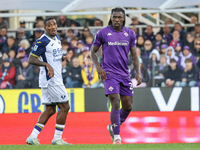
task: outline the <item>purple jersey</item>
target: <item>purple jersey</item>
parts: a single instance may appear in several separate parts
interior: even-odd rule
[[[129,75],[129,70],[127,65],[128,61],[128,54],[131,48],[136,46],[136,36],[133,30],[130,29],[124,26],[120,32],[118,32],[111,26],[107,26],[99,31],[96,35],[95,39],[93,43],[94,46],[99,47],[102,45],[103,55],[102,67],[105,71],[108,74],[112,74],[113,76],[122,77],[128,77]]]

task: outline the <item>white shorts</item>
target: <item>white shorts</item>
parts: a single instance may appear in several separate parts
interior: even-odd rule
[[[48,85],[48,87],[43,87],[41,88],[42,92],[42,104],[46,105],[50,104],[63,103],[67,102],[69,99],[68,100],[68,95],[64,85],[58,85],[54,86]]]

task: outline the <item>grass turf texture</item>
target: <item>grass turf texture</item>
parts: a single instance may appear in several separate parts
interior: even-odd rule
[[[41,145],[37,146],[27,145],[0,145],[0,150],[67,150],[65,149],[74,150],[199,150],[200,148],[200,143],[189,143],[191,144],[185,143],[174,143],[172,144],[125,144],[119,145],[105,144],[101,144],[83,145],[76,145],[66,146],[48,145]]]

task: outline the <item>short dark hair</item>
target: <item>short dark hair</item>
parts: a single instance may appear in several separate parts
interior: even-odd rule
[[[113,8],[111,11],[111,16],[113,13],[114,12],[122,12],[125,18],[125,13],[124,9],[123,9],[119,7],[115,7],[117,8]],[[111,18],[108,23],[108,25],[112,25],[112,23]],[[125,25],[125,20],[124,18],[123,25],[124,27]]]
[[[70,45],[66,40],[62,40],[61,43],[61,45],[68,45],[69,46]]]
[[[182,28],[182,26],[180,22],[175,22],[175,24],[179,24]]]
[[[185,58],[185,63],[188,62],[193,62],[191,58],[187,58],[186,60]]]
[[[175,59],[173,57],[171,60],[170,58],[170,63],[177,63]]]
[[[44,21],[45,26],[47,22],[48,21],[53,19],[56,20],[52,17],[47,17]]]

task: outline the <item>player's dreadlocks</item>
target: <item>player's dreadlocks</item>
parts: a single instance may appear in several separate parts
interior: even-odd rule
[[[123,9],[119,7],[115,7],[117,8],[113,8],[111,11],[111,16],[113,13],[114,12],[122,12],[125,18],[125,13],[124,9]],[[108,25],[112,25],[112,23],[111,18],[108,23]],[[125,25],[125,20],[124,18],[123,25],[124,27]]]

